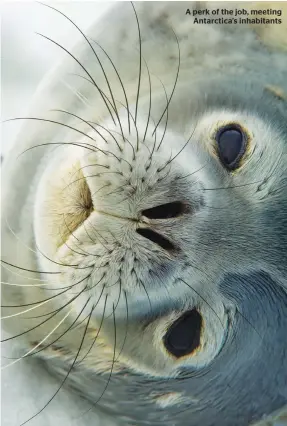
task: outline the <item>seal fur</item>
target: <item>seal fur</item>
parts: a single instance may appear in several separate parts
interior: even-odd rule
[[[131,5],[120,5],[88,34],[107,51],[122,76],[129,103],[131,116],[127,111],[124,94],[108,58],[101,52],[101,62],[107,70],[120,118],[111,117],[102,96],[89,81],[74,75],[79,73],[79,65],[71,56],[48,76],[35,99],[30,116],[51,121],[27,120],[11,153],[4,163],[2,250],[4,283],[35,284],[27,288],[3,286],[2,299],[5,307],[4,316],[16,315],[3,321],[4,327],[14,336],[35,328],[22,336],[22,344],[29,349],[37,346],[38,355],[46,359],[48,368],[63,377],[76,364],[66,381],[93,404],[106,410],[125,424],[246,425],[286,405],[286,231],[286,101],[269,89],[274,86],[286,93],[286,53],[262,45],[252,30],[245,28],[194,26],[188,17],[183,21],[185,7],[180,3],[153,3],[151,8],[137,2],[136,8],[141,34],[142,65],[139,84],[138,30]],[[195,305],[204,319],[200,348],[190,356],[175,360],[163,347],[162,339],[169,325]],[[250,145],[242,166],[230,175],[220,165],[212,144],[214,131],[218,126],[235,121],[242,124],[250,136]],[[179,199],[191,208],[177,218],[156,221],[142,216],[141,211]],[[73,53],[101,88],[105,87],[105,78],[86,40]],[[137,234],[138,226],[153,229],[171,243],[174,250],[166,250]],[[71,309],[68,320],[59,325],[60,316],[54,316],[42,327],[37,327],[40,315],[46,317],[66,303],[62,316]],[[168,127],[164,134],[164,118],[159,122],[167,104],[165,92],[172,93],[177,72],[179,52],[181,57],[176,88],[168,106]],[[167,394],[178,396],[162,408],[157,400]],[[151,118],[149,122],[149,74],[152,82]],[[85,317],[85,321],[67,332],[67,327]],[[55,333],[42,344],[44,337],[56,326]],[[31,303],[43,302],[30,312]],[[131,396],[137,395],[136,404],[130,404]],[[158,122],[156,142],[152,132]],[[16,269],[15,265],[37,273]],[[122,41],[115,49],[114,39]],[[67,303],[80,292],[74,303]],[[84,332],[85,341],[78,354]],[[86,279],[90,288],[85,292]],[[15,316],[24,309],[26,314]]]

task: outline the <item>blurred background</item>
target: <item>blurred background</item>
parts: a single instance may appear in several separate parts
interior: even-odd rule
[[[40,3],[20,1],[1,2],[1,108],[1,119],[5,120],[9,118],[23,116],[27,111],[31,98],[44,74],[59,60],[66,55],[60,48],[36,34],[36,32],[41,33],[56,41],[69,49],[74,45],[81,36],[69,21],[58,13]],[[84,31],[111,6],[111,2],[83,1],[68,1],[56,2],[45,2],[68,16]],[[6,152],[15,138],[21,122],[3,123],[1,135],[2,155]]]

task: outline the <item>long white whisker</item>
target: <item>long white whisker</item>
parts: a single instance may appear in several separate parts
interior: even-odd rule
[[[10,231],[17,240],[25,247],[30,251],[36,254],[38,253],[30,247],[21,240],[16,234],[10,226],[8,222],[7,217],[5,217],[6,224]]]
[[[35,306],[26,310],[22,311],[12,315],[1,317],[1,320],[6,319],[7,319],[21,315],[25,313],[33,310],[49,302],[54,299],[49,298],[51,299],[46,300]]]
[[[6,285],[12,286],[25,287],[39,287],[51,285],[51,284],[47,282],[48,283],[42,284],[25,284],[11,283],[2,281],[1,284]]]
[[[7,264],[6,266],[3,262],[2,265],[2,267],[6,269],[10,272],[20,277],[21,278],[23,278],[23,275],[19,275],[21,274],[15,271],[17,270],[13,269],[10,269]],[[48,280],[39,278],[35,278],[27,276],[25,276],[25,280],[29,280],[40,281],[47,282],[48,284]]]
[[[65,87],[68,89],[73,93],[74,93],[77,98],[86,106],[91,106],[91,105],[88,101],[86,97],[84,97],[81,93],[76,90],[66,82],[64,81],[61,82],[65,85]]]
[[[47,335],[35,346],[22,356],[18,358],[18,359],[2,367],[1,366],[1,370],[5,369],[11,366],[20,361],[24,358],[26,357],[38,347],[45,341],[49,338],[49,337],[65,320],[71,313],[73,310],[72,308],[63,318]]]

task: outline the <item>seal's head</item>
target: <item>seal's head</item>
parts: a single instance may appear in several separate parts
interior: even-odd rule
[[[166,129],[163,122],[156,127],[146,114],[139,115],[136,123],[131,120],[129,132],[127,111],[124,107],[119,115],[121,127],[108,120],[98,125],[90,123],[88,133],[76,143],[58,148],[39,182],[34,213],[36,244],[45,256],[39,256],[41,269],[53,268],[62,274],[49,278],[55,289],[71,286],[65,296],[69,301],[77,291],[78,296],[73,302],[76,317],[84,308],[99,320],[103,317],[102,331],[112,346],[114,337],[112,311],[116,317],[117,349],[123,362],[137,372],[155,376],[174,377],[183,366],[196,377],[182,382],[182,388],[200,396],[212,377],[207,393],[215,400],[221,386],[236,386],[236,394],[230,396],[235,409],[255,413],[266,410],[265,392],[273,381],[272,390],[276,395],[274,406],[287,397],[283,374],[286,370],[286,293],[281,287],[286,287],[286,241],[287,209],[286,186],[287,124],[286,103],[260,84],[219,78],[210,82],[198,81],[196,87],[184,85],[178,88],[168,109],[172,130]],[[163,111],[165,97],[160,96],[153,103],[154,110]],[[245,404],[251,396],[256,407]]]
[[[133,105],[116,105],[112,117],[96,122],[74,115],[70,128],[74,136],[62,144],[56,142],[38,176],[33,211],[33,229],[40,271],[50,271],[44,278],[60,297],[54,299],[61,306],[72,306],[75,320],[85,317],[99,329],[96,334],[101,340],[96,342],[87,368],[97,369],[97,359],[103,346],[107,349],[112,374],[113,398],[107,391],[100,402],[116,414],[128,414],[138,424],[158,424],[159,418],[166,424],[195,425],[244,425],[284,405],[287,401],[286,383],[287,271],[287,104],[283,94],[268,86],[262,70],[262,81],[254,80],[252,74],[239,75],[202,76],[191,81],[183,74],[172,96],[167,99],[162,88],[155,91]],[[98,378],[86,374],[85,379],[76,380],[74,386],[94,402]],[[137,400],[131,409],[130,398]],[[166,408],[167,418],[163,417],[162,408]]]

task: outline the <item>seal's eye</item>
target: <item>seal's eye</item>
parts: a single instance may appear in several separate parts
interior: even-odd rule
[[[217,133],[215,139],[216,139],[218,155],[222,163],[227,169],[232,170],[236,169],[239,165],[239,162],[243,155],[246,149],[246,138],[244,134],[240,128],[234,125],[229,126],[221,128]]]
[[[197,310],[194,309],[188,312],[187,312],[174,322],[169,329],[164,337],[163,341],[166,348],[171,354],[178,358],[192,353],[200,344],[200,337],[202,322],[202,318]]]

